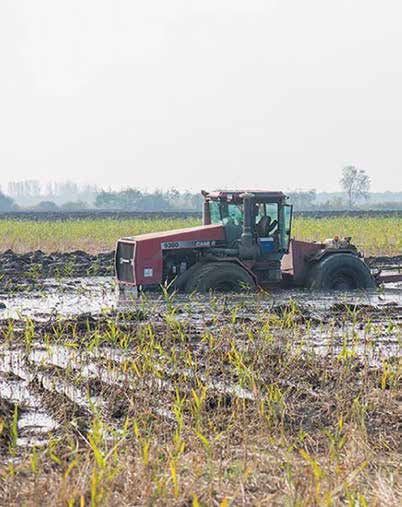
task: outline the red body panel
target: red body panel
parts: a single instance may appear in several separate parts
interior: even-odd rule
[[[223,225],[210,225],[169,231],[158,233],[152,233],[135,236],[129,240],[135,241],[134,260],[134,281],[135,285],[153,285],[162,283],[163,268],[162,247],[162,243],[167,242],[190,241],[210,241],[225,240],[225,235]]]
[[[282,263],[282,272],[285,277],[291,278],[293,282],[298,283],[303,281],[306,271],[306,258],[315,254],[320,251],[324,246],[320,243],[315,243],[296,240],[292,239],[290,243],[289,253],[283,256]]]

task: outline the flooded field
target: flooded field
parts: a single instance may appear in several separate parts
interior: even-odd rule
[[[283,505],[283,493],[291,504],[321,504],[327,497],[343,503],[346,497],[375,502],[380,488],[391,506],[399,502],[397,465],[400,457],[398,449],[401,426],[400,356],[402,321],[402,284],[378,291],[341,294],[277,290],[270,293],[197,296],[150,294],[140,298],[119,294],[111,277],[47,278],[26,290],[0,291],[0,465],[2,505],[32,504],[39,493],[42,505],[124,505],[156,503],[181,505],[184,497],[193,505],[265,503]],[[133,486],[126,489],[122,476]]]
[[[148,309],[155,308],[162,310],[171,301],[160,293],[147,292],[140,298],[129,293],[119,294],[113,277],[101,276],[65,278],[49,278],[41,279],[38,285],[18,285],[16,292],[0,289],[0,319],[29,317],[35,320],[48,319],[56,314],[66,317],[83,313],[95,314],[102,311],[119,310],[123,311],[146,305]],[[333,292],[323,293],[300,289],[275,289],[267,293],[233,294],[216,296],[216,300],[221,301],[226,305],[234,306],[241,305],[252,314],[259,308],[268,310],[276,304],[283,304],[291,301],[320,313],[330,310],[336,303],[341,303],[372,306],[377,311],[383,308],[402,305],[402,281],[373,291]],[[191,314],[194,318],[193,312],[207,312],[211,302],[211,296],[175,294],[173,300],[185,315],[191,307]]]

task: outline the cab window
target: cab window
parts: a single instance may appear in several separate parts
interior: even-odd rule
[[[256,219],[261,218],[264,216],[270,216],[272,220],[277,220],[278,218],[278,205],[275,203],[257,203],[256,206]]]
[[[278,205],[275,203],[257,203],[256,208],[255,221],[257,233],[264,235],[266,228],[269,232],[269,234],[273,234],[277,230],[278,218]],[[271,224],[271,230],[268,229]],[[261,230],[263,227],[264,231]]]
[[[221,222],[221,218],[219,206],[219,203],[215,201],[211,201],[210,200],[209,205],[211,224],[220,224]]]
[[[239,204],[230,203],[230,204],[222,202],[221,208],[222,214],[222,223],[225,225],[243,225],[243,205]]]
[[[210,201],[210,210],[211,222],[212,224],[233,225],[243,225],[243,204],[230,203],[223,201]]]

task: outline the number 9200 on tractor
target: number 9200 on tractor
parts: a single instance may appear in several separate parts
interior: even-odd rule
[[[203,191],[203,222],[201,226],[122,238],[117,241],[115,256],[115,271],[120,288],[133,287],[139,290],[155,289],[165,285],[182,292],[237,291],[246,289],[299,286],[314,290],[339,290],[370,289],[384,281],[398,281],[402,279],[402,275],[395,275],[382,279],[380,273],[374,276],[358,250],[351,242],[351,238],[333,238],[320,242],[309,242],[292,239],[292,206],[283,192],[237,190],[208,192]]]

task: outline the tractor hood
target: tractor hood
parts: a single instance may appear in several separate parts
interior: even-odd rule
[[[224,239],[225,235],[224,230],[222,225],[201,225],[197,227],[187,227],[184,229],[174,229],[170,231],[156,232],[151,232],[144,234],[140,234],[126,238],[122,238],[123,240],[136,241],[134,242],[143,241],[152,241],[156,240],[165,241],[180,239],[195,239],[199,238],[206,239]]]
[[[196,227],[145,234],[122,238],[118,241],[115,258],[116,272],[119,282],[135,285],[157,285],[162,283],[163,273],[163,256],[174,250],[198,249],[207,248],[215,245],[216,241],[225,239],[224,227],[220,225],[206,225]]]
[[[161,242],[185,240],[217,240],[225,238],[223,225],[204,225],[202,226],[164,231],[163,232],[147,233],[122,239],[136,242],[151,241],[157,241]]]

